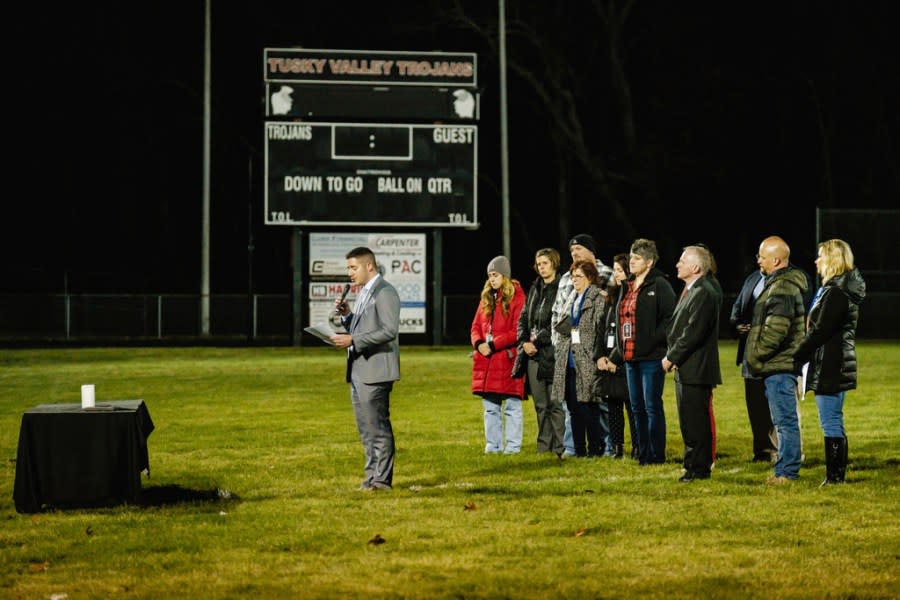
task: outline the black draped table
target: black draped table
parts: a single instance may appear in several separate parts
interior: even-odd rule
[[[13,498],[16,510],[21,513],[34,513],[46,508],[83,507],[110,505],[116,503],[137,501],[141,490],[141,472],[149,472],[147,439],[155,427],[143,400],[120,400],[97,403],[95,407],[83,409],[80,404],[42,404],[26,411],[23,415],[19,437]]]

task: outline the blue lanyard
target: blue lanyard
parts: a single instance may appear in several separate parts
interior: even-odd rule
[[[576,314],[575,305],[574,301],[570,310],[570,314],[573,327],[577,327],[579,323],[582,312],[582,310],[588,288],[586,288],[584,292],[581,294],[581,298],[578,304],[578,309]]]
[[[809,310],[810,308],[810,310],[815,306],[825,290],[824,286],[820,286],[822,287],[819,287],[810,304]]]

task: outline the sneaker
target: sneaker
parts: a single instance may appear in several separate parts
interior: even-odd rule
[[[778,476],[772,475],[765,481],[769,485],[774,485],[778,486],[791,483],[793,481],[789,478],[784,476]]]

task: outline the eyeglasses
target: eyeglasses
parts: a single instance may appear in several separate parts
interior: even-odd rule
[[[574,272],[571,276],[572,279],[582,279],[586,278],[586,276],[582,274],[574,274]]]

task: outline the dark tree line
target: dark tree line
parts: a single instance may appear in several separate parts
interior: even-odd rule
[[[733,291],[750,268],[759,239],[773,232],[784,235],[805,267],[812,269],[815,207],[897,208],[900,195],[898,35],[896,3],[883,0],[855,4],[793,0],[779,3],[663,2],[656,0],[569,0],[562,2],[506,0],[513,273],[526,281],[535,248],[552,244],[562,250],[572,233],[593,233],[606,261],[637,237],[656,238],[668,273],[684,244],[704,241],[714,249],[726,291]],[[16,87],[8,140],[15,157],[10,176],[25,196],[10,202],[4,219],[5,288],[60,288],[63,271],[82,275],[82,291],[197,292],[200,270],[203,60],[203,5],[131,5],[103,2],[55,11],[16,6],[24,51],[9,74]],[[258,292],[288,292],[291,284],[290,230],[262,225],[262,158],[259,154],[263,105],[261,59],[264,46],[477,52],[482,95],[479,141],[479,231],[446,231],[444,284],[448,293],[467,293],[477,287],[487,261],[501,250],[497,1],[427,0],[416,3],[394,1],[354,7],[290,2],[217,3],[213,10],[212,291],[245,292],[251,266]]]

